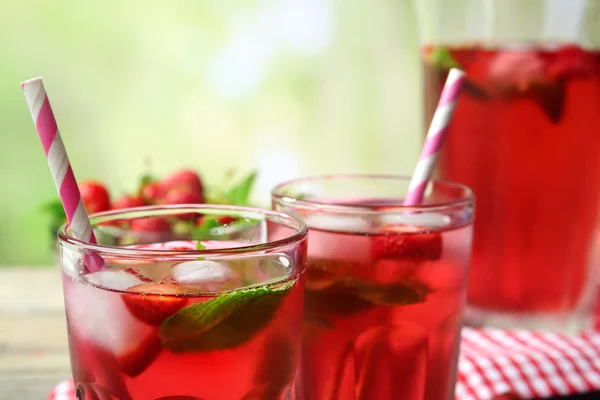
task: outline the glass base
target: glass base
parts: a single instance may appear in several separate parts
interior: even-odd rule
[[[594,312],[588,312],[574,311],[567,313],[510,313],[479,308],[468,305],[465,314],[465,326],[476,328],[480,328],[487,327],[511,330],[519,329],[537,331],[546,331],[567,334],[577,334],[588,330],[593,327],[594,319]]]

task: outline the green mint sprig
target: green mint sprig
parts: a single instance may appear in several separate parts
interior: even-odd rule
[[[236,347],[248,341],[271,320],[282,301],[293,285],[289,283],[280,288],[274,289],[263,287],[231,292],[201,303],[196,303],[182,309],[162,323],[159,333],[163,347],[177,353],[195,351],[201,352]]]
[[[66,216],[60,199],[56,199],[43,204],[41,207],[42,212],[47,215],[50,219],[50,226],[54,234],[57,232],[55,232],[66,220]]]
[[[455,60],[448,48],[441,46],[434,48],[431,52],[429,56],[429,63],[434,66],[441,69],[445,70],[449,70],[453,68],[461,68],[460,64]]]
[[[218,204],[231,205],[246,206],[250,205],[250,198],[256,178],[258,172],[253,171],[232,186],[225,190],[212,190],[208,195],[208,202],[212,204]]]
[[[344,317],[350,316],[375,306],[392,306],[418,304],[424,301],[430,290],[423,285],[415,282],[404,282],[384,283],[363,281],[355,278],[341,278],[320,289],[315,290],[307,288],[305,292],[305,322],[318,322],[319,327],[335,326],[330,321],[331,317],[339,316]]]

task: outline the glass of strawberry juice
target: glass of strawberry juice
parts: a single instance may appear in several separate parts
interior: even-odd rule
[[[248,208],[200,205],[151,207],[113,211],[92,215],[92,222],[99,245],[76,240],[66,225],[59,232],[68,333],[72,370],[78,400],[116,399],[125,400],[141,399],[158,400],[177,399],[194,400],[295,399],[295,377],[301,338],[307,229],[302,221],[276,212]],[[91,267],[99,261],[105,263],[98,271]]]
[[[477,217],[474,229],[473,255],[469,283],[467,323],[477,326],[485,325],[573,332],[585,330],[593,321],[593,308],[597,290],[597,271],[600,264],[600,35],[600,1],[570,2],[543,0],[538,2],[433,0],[427,2],[415,1],[421,33],[424,88],[425,122],[431,119],[449,68],[458,67],[467,72],[467,80],[456,108],[438,164],[438,177],[469,185],[477,196]]]
[[[303,218],[309,227],[308,262],[307,266],[301,379],[304,399],[317,400],[396,400],[453,400],[462,314],[465,301],[472,231],[473,199],[471,191],[463,186],[445,182],[432,182],[422,205],[411,207],[402,206],[402,198],[407,192],[409,179],[395,176],[355,175],[339,175],[300,179],[279,185],[271,192],[274,209]]]

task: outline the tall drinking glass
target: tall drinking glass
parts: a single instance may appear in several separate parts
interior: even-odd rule
[[[63,227],[59,232],[65,300],[72,371],[78,400],[111,399],[186,399],[193,400],[288,399],[293,398],[302,326],[307,227],[299,220],[276,212],[236,207],[199,205],[138,208],[92,215],[91,219],[100,245],[92,244],[75,239],[68,228]],[[87,260],[102,258],[105,264],[101,271],[90,271]]]
[[[468,298],[467,322],[474,325],[489,325],[577,332],[591,325],[596,288],[596,271],[599,265],[600,145],[600,1],[560,0],[519,1],[515,0],[414,0],[420,33],[424,86],[425,120],[431,119],[449,68],[456,66],[467,72],[467,80],[456,109],[438,165],[438,177],[467,185],[473,189],[478,200]]]
[[[411,207],[402,207],[402,198],[407,192],[409,179],[394,176],[354,175],[340,175],[300,179],[279,185],[272,192],[274,209],[303,218],[309,227],[308,258],[305,295],[304,338],[301,368],[302,398],[313,400],[396,400],[445,400],[454,398],[454,387],[462,313],[466,295],[467,273],[471,245],[473,198],[470,190],[464,186],[434,181],[422,205]]]

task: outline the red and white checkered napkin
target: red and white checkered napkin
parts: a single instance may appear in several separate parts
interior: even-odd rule
[[[461,354],[459,364],[459,374],[456,392],[456,400],[489,400],[495,395],[509,392],[513,392],[527,399],[588,392],[600,389],[600,332],[592,332],[577,336],[525,331],[505,331],[494,329],[473,329],[465,328],[462,333]]]
[[[491,400],[493,396],[509,392],[515,393],[527,398],[542,398],[554,395],[582,393],[600,389],[600,331],[577,336],[521,331],[505,331],[493,329],[477,329],[464,328],[462,334],[461,352],[456,396],[456,400]],[[74,400],[75,396],[72,379],[67,379],[56,386],[50,394],[49,400]]]

